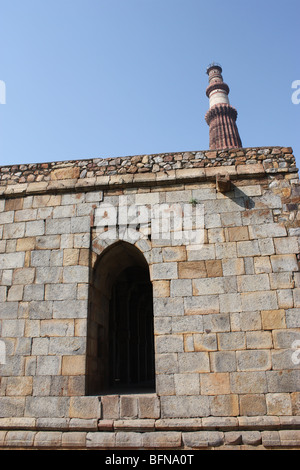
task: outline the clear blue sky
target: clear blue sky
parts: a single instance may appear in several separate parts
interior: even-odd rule
[[[214,60],[223,66],[223,76],[230,88],[230,102],[238,111],[238,126],[244,147],[271,146],[292,146],[300,168],[300,144],[299,140],[300,106],[292,103],[292,82],[300,79],[300,4],[299,0],[104,0],[0,0],[0,78],[6,85],[6,104],[0,104],[0,165],[170,152],[209,149],[208,128],[204,116],[208,108],[206,66]]]

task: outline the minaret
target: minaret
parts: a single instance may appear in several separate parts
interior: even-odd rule
[[[237,148],[242,147],[242,144],[236,124],[237,110],[230,105],[228,96],[229,92],[229,88],[227,84],[223,82],[222,69],[220,65],[213,63],[207,67],[207,73],[209,77],[209,85],[206,90],[206,94],[209,99],[210,107],[204,118],[209,126],[209,131],[210,149],[214,149]]]

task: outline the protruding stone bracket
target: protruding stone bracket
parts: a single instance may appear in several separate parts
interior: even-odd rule
[[[226,175],[217,174],[216,177],[216,188],[218,192],[225,193],[230,191],[231,190],[231,186],[230,175],[226,174]]]

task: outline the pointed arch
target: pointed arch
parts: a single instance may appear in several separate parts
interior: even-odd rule
[[[153,313],[153,297],[148,264],[142,252],[135,246],[125,241],[117,241],[103,250],[98,256],[93,269],[90,290],[89,315],[88,321],[87,374],[87,388],[88,394],[142,392],[155,391],[154,350]]]

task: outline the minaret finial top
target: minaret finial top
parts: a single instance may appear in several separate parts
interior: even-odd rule
[[[220,72],[222,72],[222,68],[220,64],[216,62],[213,62],[209,64],[207,68],[206,72],[209,76],[209,73],[210,69],[215,68],[219,68],[220,70]]]

